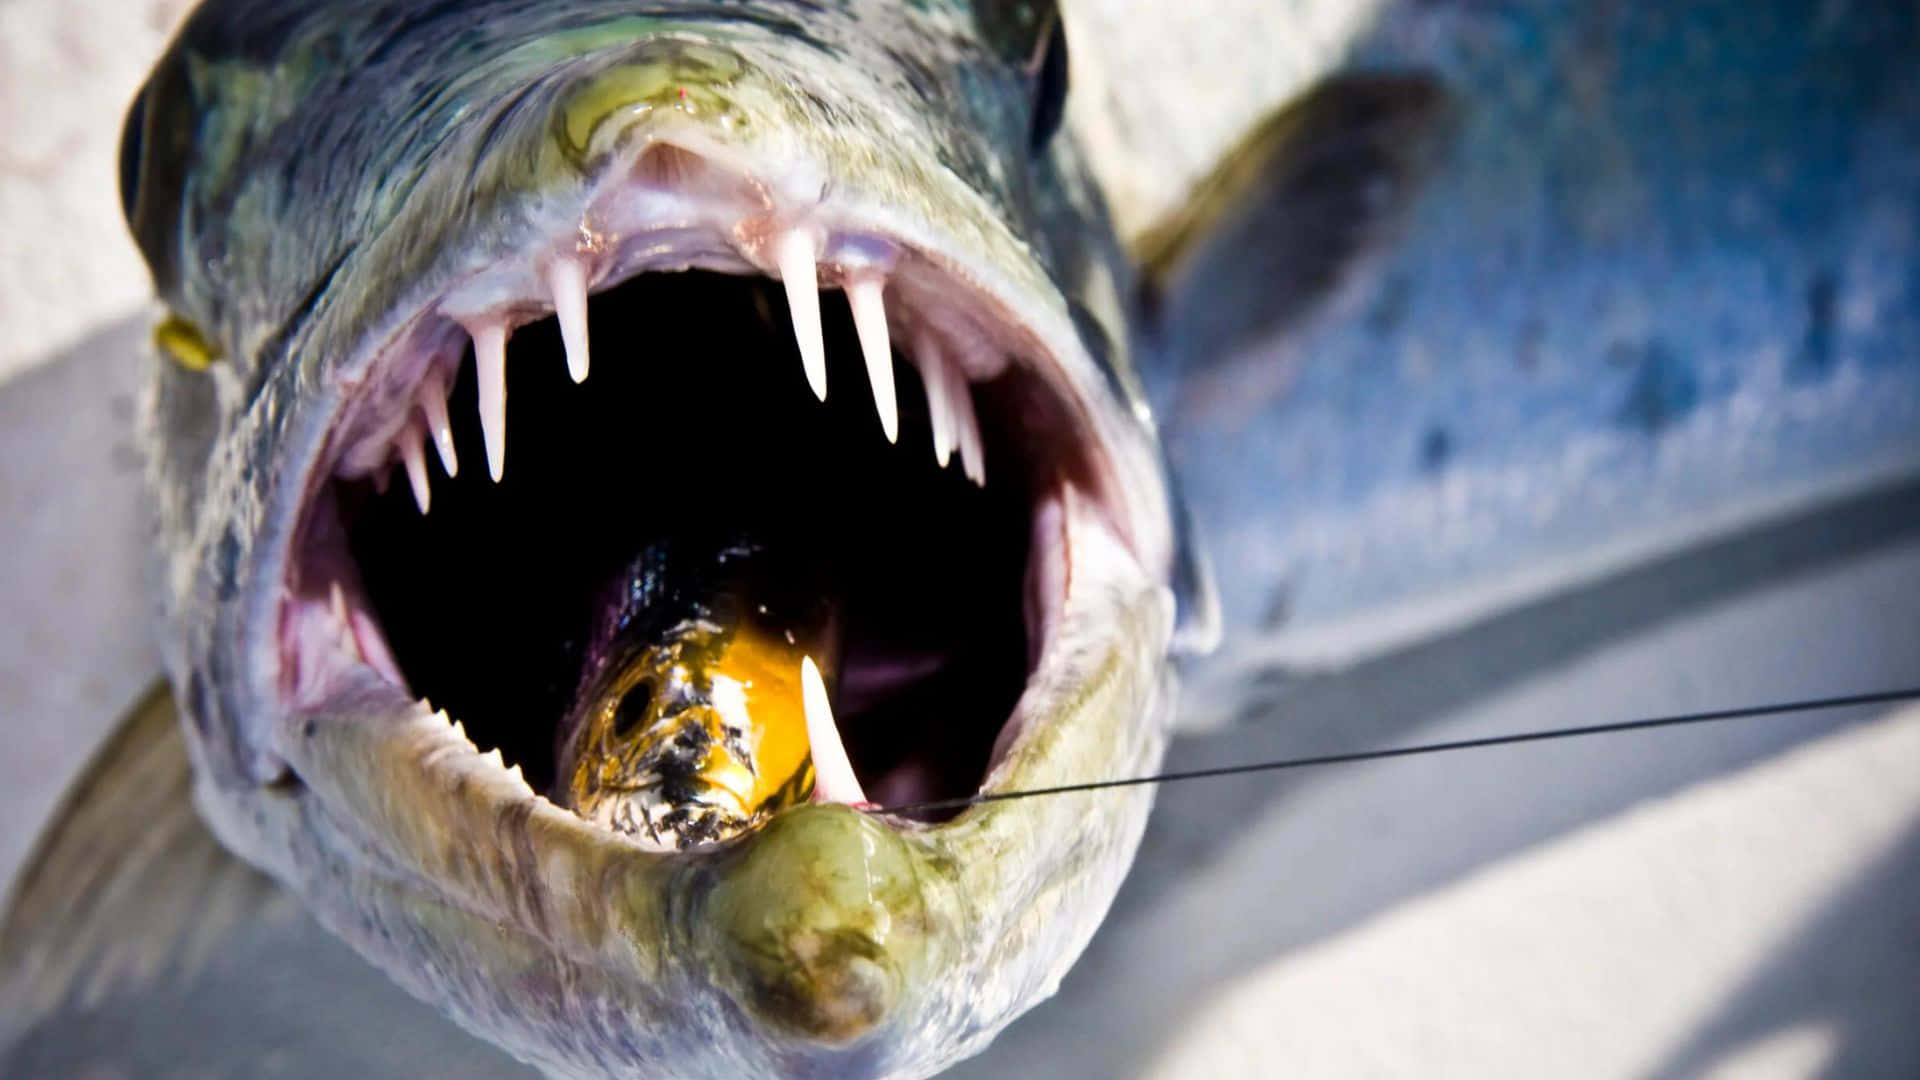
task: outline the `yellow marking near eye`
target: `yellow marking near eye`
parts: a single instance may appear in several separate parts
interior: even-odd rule
[[[206,371],[221,356],[217,347],[210,343],[196,326],[177,315],[171,315],[154,328],[153,337],[155,347],[186,370],[197,373]]]

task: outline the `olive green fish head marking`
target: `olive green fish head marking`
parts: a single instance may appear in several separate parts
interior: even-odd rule
[[[1174,540],[1160,455],[1127,358],[1126,270],[1069,132],[1056,137],[1065,48],[1048,5],[940,3],[244,3],[214,2],[192,15],[133,108],[122,160],[127,214],[170,315],[147,415],[165,568],[162,633],[200,776],[200,803],[224,842],[292,887],[324,924],[467,1028],[557,1075],[926,1074],[973,1050],[1054,988],[1103,915],[1137,844],[1150,797],[1141,791],[987,803],[940,820],[875,807],[1134,773],[1159,759],[1170,702]],[[656,836],[586,807],[667,760],[643,730],[583,794],[568,783],[582,745],[566,725],[615,708],[683,620],[628,618],[635,597],[688,606],[739,645],[683,657],[715,751],[671,768],[771,810],[699,835]],[[810,555],[819,569],[708,587],[634,555],[693,529]],[[755,614],[768,596],[801,593],[832,611],[832,645]],[[637,709],[664,724],[687,711]]]

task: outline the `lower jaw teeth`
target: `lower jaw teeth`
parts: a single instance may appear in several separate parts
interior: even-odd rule
[[[806,725],[815,777],[814,799],[818,801],[863,805],[868,801],[852,768],[833,716],[824,682],[812,657],[803,657],[800,671]]]

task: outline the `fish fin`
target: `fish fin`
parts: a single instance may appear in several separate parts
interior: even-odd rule
[[[1219,646],[1222,637],[1223,621],[1218,589],[1211,562],[1196,533],[1192,515],[1175,475],[1171,495],[1175,532],[1175,558],[1170,586],[1174,594],[1175,623],[1169,649],[1179,659],[1195,659],[1209,655]]]
[[[109,994],[136,991],[164,978],[190,978],[230,928],[245,921],[296,914],[299,908],[274,882],[227,852],[200,819],[192,803],[192,770],[169,689],[162,680],[147,691],[66,794],[36,848],[17,878],[0,926],[0,1050],[10,1046],[35,1024],[55,1012],[85,1010]]]
[[[1453,125],[1452,98],[1438,80],[1425,74],[1349,73],[1330,77],[1262,120],[1221,162],[1173,215],[1143,233],[1133,247],[1142,269],[1140,301],[1155,342],[1182,375],[1216,365],[1301,324],[1342,294],[1364,264],[1396,234]]]

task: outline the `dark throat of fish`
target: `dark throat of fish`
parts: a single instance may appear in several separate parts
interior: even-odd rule
[[[818,401],[797,361],[787,297],[771,279],[695,272],[641,275],[590,299],[594,375],[576,386],[556,317],[516,329],[508,349],[505,384],[512,415],[510,467],[490,478],[477,364],[471,347],[445,397],[445,420],[426,424],[402,450],[403,468],[331,484],[361,603],[382,628],[394,671],[418,696],[460,718],[475,745],[518,767],[532,788],[588,817],[670,849],[727,837],[785,806],[824,795],[840,802],[908,803],[961,797],[978,789],[1002,726],[1025,685],[1035,648],[1027,595],[1033,510],[1023,471],[1007,464],[1031,456],[1007,415],[1020,409],[1019,386],[976,386],[960,431],[950,388],[902,355],[894,365],[897,437],[889,439],[869,385],[853,313],[837,296],[820,296],[830,396]]]

